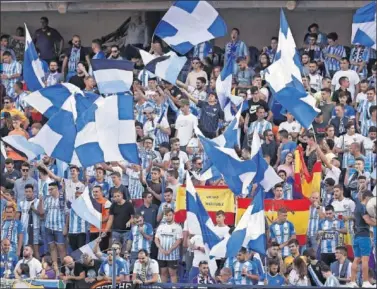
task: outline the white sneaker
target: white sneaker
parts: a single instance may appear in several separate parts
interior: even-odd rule
[[[362,287],[365,288],[377,288],[368,281],[366,281],[362,283]]]
[[[356,282],[350,282],[346,284],[346,287],[354,288],[358,288],[359,287]]]

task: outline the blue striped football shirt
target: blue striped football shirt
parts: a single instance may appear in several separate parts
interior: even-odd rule
[[[11,242],[11,247],[10,252],[12,252],[16,253],[17,249],[18,239],[18,235],[24,233],[24,230],[22,224],[19,220],[6,220],[2,222],[1,227],[1,239],[7,239]]]
[[[61,208],[60,204],[60,200],[59,197],[55,198],[51,196],[48,196],[44,202],[43,205],[45,213],[45,227],[51,230],[56,231],[63,231],[63,229],[65,225],[65,217],[66,213],[68,213],[67,207]]]
[[[70,234],[74,234],[85,233],[89,230],[89,223],[85,221],[85,220],[81,218],[75,213],[73,209],[70,209],[69,218],[69,229],[68,233]]]
[[[342,220],[338,220],[334,218],[333,220],[327,220],[327,219],[320,221],[319,228],[320,231],[324,231],[323,235],[321,237],[321,253],[335,253],[335,250],[339,243],[339,233],[334,230],[336,229],[340,229],[344,228],[344,223]]]
[[[144,188],[140,180],[140,172],[137,172],[131,169],[127,169],[126,173],[129,177],[129,181],[128,188],[130,195],[131,199],[142,199],[142,195],[144,191]]]
[[[318,231],[319,225],[319,219],[320,221],[318,210],[317,211],[316,207],[310,206],[309,213],[309,221],[307,233],[307,236],[310,237],[316,236]]]
[[[169,250],[173,245],[176,241],[183,238],[182,234],[182,230],[181,226],[175,223],[170,224],[164,223],[166,224],[162,224],[157,228],[156,237],[159,239],[161,247],[165,250]],[[180,258],[179,246],[175,249],[168,255],[162,254],[159,250],[157,259],[160,260],[168,261],[172,261],[179,260]]]
[[[367,64],[369,60],[370,56],[370,49],[367,47],[363,47],[359,46],[361,47],[355,47],[351,49],[350,56],[350,62],[354,62],[359,63],[364,62],[366,63],[360,73],[358,73],[361,79],[365,79],[367,76]],[[359,67],[360,66],[352,65],[349,68],[357,72]]]
[[[258,121],[258,120],[251,123],[249,128],[248,131],[248,135],[255,133],[253,132],[256,131],[257,131],[259,135],[263,135],[263,133],[267,130],[271,130],[272,128],[272,124],[268,121],[264,119],[260,121]]]
[[[288,241],[292,236],[296,234],[294,226],[290,221],[285,221],[284,223],[280,224],[276,222],[270,225],[270,232],[271,238],[276,240],[279,244],[281,244]],[[286,245],[282,250],[282,256],[285,257],[290,255],[289,249]]]
[[[243,262],[237,261],[233,263],[233,273],[234,281],[235,285],[255,285],[259,282],[246,277],[242,275],[242,271],[245,267],[247,269],[247,273],[249,274],[253,274],[257,275],[258,274],[258,270],[255,263],[253,262],[247,261]]]
[[[341,45],[337,45],[331,46],[329,45],[323,49],[325,67],[327,72],[330,71],[339,71],[340,69],[340,61],[334,58],[331,58],[326,55],[331,54],[337,56],[341,58],[346,57],[346,53],[345,48]]]
[[[366,137],[368,134],[369,127],[367,122],[370,120],[371,116],[369,110],[371,106],[375,106],[376,105],[376,101],[371,102],[366,99],[361,101],[358,107],[358,111],[360,114],[359,119],[361,126],[361,134]]]
[[[109,264],[108,261],[106,261],[101,264],[99,271],[98,270],[99,275],[103,275],[108,277],[112,277],[113,275],[113,264]],[[115,259],[115,266],[116,276],[118,277],[121,275],[128,275],[129,273],[124,263],[117,259],[116,261]]]
[[[137,252],[142,249],[147,250],[145,251],[150,252],[150,249],[152,240],[147,240],[139,231],[139,226],[136,225],[131,228],[130,237],[130,239],[132,242],[131,252]],[[143,223],[143,230],[146,235],[154,237],[153,236],[153,229],[151,225],[147,223]]]

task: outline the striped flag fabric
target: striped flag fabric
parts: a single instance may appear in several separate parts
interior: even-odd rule
[[[300,245],[306,245],[306,236],[308,228],[310,213],[309,209],[311,204],[308,199],[301,199],[299,200],[264,200],[264,207],[265,215],[267,219],[269,225],[277,219],[277,211],[281,208],[286,208],[288,211],[288,220],[293,223],[296,231],[297,240],[299,241]],[[237,201],[236,224],[237,224],[251,203],[252,199],[248,198],[238,198]]]
[[[229,98],[231,95],[232,85],[233,63],[233,58],[229,57],[216,81],[216,91],[221,108],[224,109],[227,104],[230,104],[230,100]]]
[[[179,74],[187,61],[187,58],[183,56],[179,57],[177,54],[172,51],[168,52],[162,56],[156,58],[149,53],[139,48],[139,51],[145,66],[144,69],[156,76],[172,84],[175,84]]]
[[[177,52],[183,55],[190,51],[196,45],[215,38],[225,36],[227,33],[227,29],[225,21],[214,8],[206,1],[177,1],[171,6],[155,29],[154,34],[163,40]]]
[[[38,56],[37,52],[32,39],[29,32],[26,23],[25,26],[25,49],[23,65],[23,77],[27,85],[28,90],[35,91],[45,87],[44,81],[45,77],[45,72],[41,61]]]
[[[95,59],[91,59],[91,66],[93,70],[93,74],[96,80],[99,91],[102,94],[111,94],[122,93],[130,91],[133,81],[133,75],[134,63],[130,61],[126,60]]]
[[[89,255],[92,259],[98,259],[94,253],[93,249],[94,249],[96,241],[97,240],[94,240],[89,243],[72,252],[71,255],[74,260],[80,262],[82,259],[82,255],[85,254]]]
[[[81,196],[73,201],[71,206],[74,211],[79,217],[88,222],[99,229],[101,229],[102,219],[102,208],[101,204],[97,203],[90,195],[88,187],[87,186]]]
[[[295,159],[294,170],[295,168],[294,177],[294,189],[297,194],[301,194],[304,197],[309,198],[313,192],[320,192],[321,181],[322,177],[322,165],[320,161],[318,161],[314,164],[311,174],[308,170],[304,160],[304,152],[302,147],[299,145],[295,151]]]
[[[352,33],[351,42],[354,44],[358,43],[358,44],[376,49],[376,38],[377,40],[376,31],[377,26],[376,19],[376,1],[372,1],[364,6],[358,9],[354,15],[353,14]]]
[[[234,195],[228,187],[224,186],[196,186],[195,189],[202,202],[204,207],[208,213],[214,223],[216,222],[216,212],[220,210],[224,211],[225,215],[225,224],[232,226],[234,223],[235,218],[234,209],[235,204],[234,201]],[[178,189],[176,197],[175,220],[178,223],[183,223],[186,219],[186,187],[181,185]]]
[[[24,136],[18,135],[11,135],[3,138],[2,139],[3,142],[8,146],[9,146],[18,153],[25,157],[30,161],[42,154],[44,154],[44,149],[39,145],[27,140]]]

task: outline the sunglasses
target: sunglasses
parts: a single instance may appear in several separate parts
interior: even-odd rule
[[[4,104],[9,104],[11,102],[4,102]]]
[[[30,170],[28,169],[22,169],[23,172],[28,172]]]

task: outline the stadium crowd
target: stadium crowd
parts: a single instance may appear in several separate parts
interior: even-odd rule
[[[64,82],[72,83],[84,91],[98,93],[95,80],[91,74],[90,59],[128,59],[135,63],[133,86],[135,123],[141,164],[132,164],[122,160],[83,168],[72,165],[65,169],[61,162],[45,155],[29,162],[23,154],[6,145],[6,157],[1,167],[1,243],[0,274],[1,278],[28,279],[62,279],[68,288],[78,288],[79,281],[90,283],[101,280],[111,280],[114,265],[117,281],[131,281],[136,284],[171,283],[225,284],[248,285],[252,284],[337,287],[341,285],[372,287],[376,285],[376,221],[366,211],[365,205],[375,195],[377,118],[376,91],[376,51],[360,45],[346,47],[339,44],[337,32],[324,33],[317,24],[311,24],[302,43],[296,42],[300,49],[302,64],[302,81],[308,93],[315,97],[320,112],[309,130],[304,130],[289,112],[285,112],[272,100],[271,93],[264,79],[264,72],[275,59],[278,41],[276,36],[261,49],[249,48],[242,39],[242,31],[234,27],[221,54],[208,42],[197,45],[189,55],[189,60],[175,85],[155,78],[144,70],[140,55],[134,47],[144,47],[143,30],[145,25],[140,22],[131,27],[133,40],[127,49],[114,45],[105,48],[99,39],[93,40],[90,48],[85,47],[78,35],[74,35],[67,46],[59,32],[50,26],[47,17],[41,17],[41,27],[32,36],[45,70],[45,84],[49,86]],[[310,214],[305,244],[298,244],[294,225],[287,219],[288,210],[280,207],[277,219],[266,227],[268,242],[266,258],[243,247],[235,258],[217,260],[218,270],[214,275],[209,273],[209,262],[201,235],[192,235],[185,224],[175,223],[175,204],[178,188],[185,183],[186,171],[192,172],[194,186],[222,186],[227,184],[221,176],[204,181],[196,179],[208,159],[193,129],[197,125],[207,138],[213,138],[221,134],[228,125],[216,95],[216,81],[227,58],[233,61],[233,94],[244,98],[240,120],[241,141],[236,150],[241,158],[249,159],[253,132],[257,131],[262,141],[263,156],[284,181],[265,194],[271,200],[291,200],[302,197],[295,192],[295,150],[299,146],[303,147],[305,163],[310,174],[319,159],[322,163],[321,189],[310,193]],[[22,100],[29,92],[23,80],[22,62],[25,44],[25,31],[20,26],[15,35],[1,35],[1,136],[20,135],[31,140],[48,120]],[[102,212],[102,226],[101,230],[81,219],[71,207],[72,202],[82,194],[87,186]],[[226,225],[224,212],[217,211],[215,231],[222,237],[234,229]],[[148,48],[157,58],[169,49],[156,36]],[[73,252],[94,240],[93,254],[85,253],[76,261]],[[351,247],[344,246],[346,234],[351,235]]]

